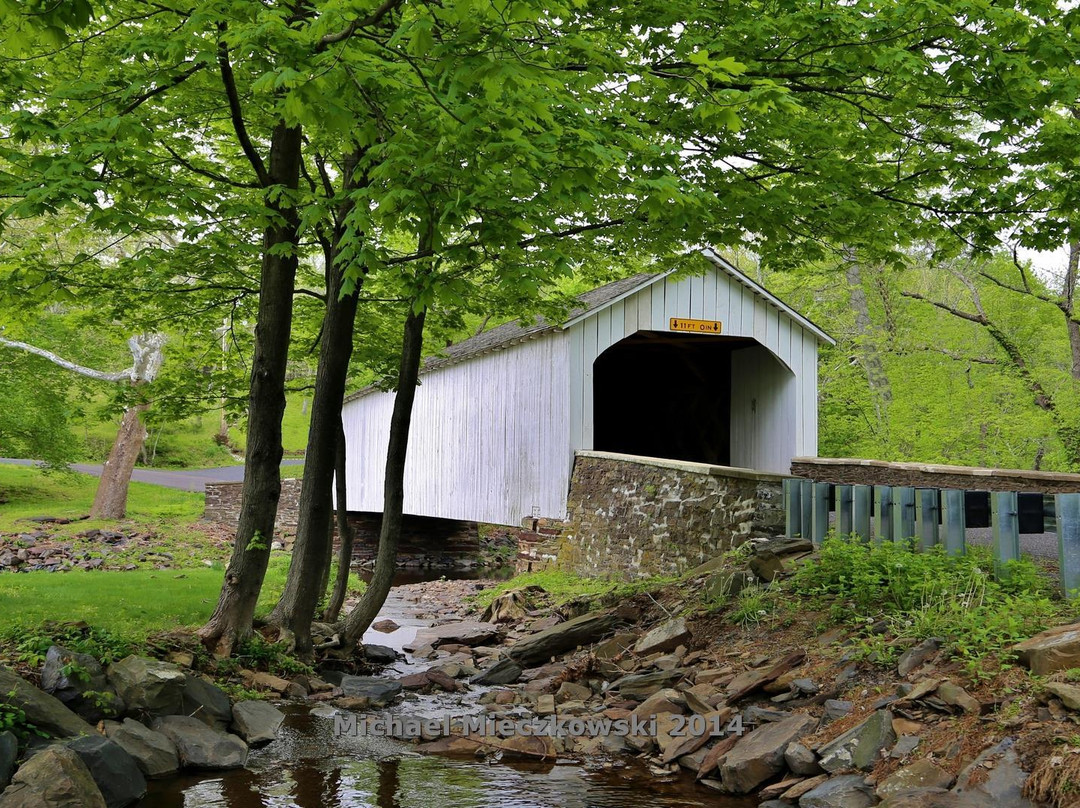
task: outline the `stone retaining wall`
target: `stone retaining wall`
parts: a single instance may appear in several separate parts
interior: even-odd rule
[[[1080,492],[1080,474],[910,463],[841,458],[800,458],[793,458],[791,469],[792,475],[824,483],[847,485],[851,484],[968,490],[975,491],[1010,491],[1051,494]]]
[[[205,487],[204,520],[232,524],[238,524],[241,506],[242,482],[209,482]],[[277,525],[279,529],[296,529],[301,483],[300,478],[286,478],[281,481],[281,495],[278,506]]]
[[[571,480],[567,523],[560,535],[526,548],[538,564],[546,560],[565,570],[592,576],[636,577],[680,574],[753,537],[779,535],[783,532],[782,476],[742,469],[597,452],[577,452]]]

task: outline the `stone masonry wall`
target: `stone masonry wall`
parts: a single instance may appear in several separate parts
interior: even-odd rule
[[[1041,471],[969,467],[934,464],[908,463],[861,459],[831,458],[797,458],[793,459],[791,469],[793,475],[821,482],[843,485],[853,484],[988,491],[1011,491],[1048,494],[1080,492],[1080,474]]]
[[[660,460],[596,452],[579,452],[576,457],[570,485],[567,525],[557,539],[529,549],[540,560],[553,557],[556,567],[584,575],[632,578],[659,574],[670,575],[685,572],[751,537],[780,535],[784,527],[781,475],[702,464]]]
[[[480,527],[474,522],[405,515],[398,553],[398,567],[446,567],[476,566],[497,554],[497,545],[506,539],[496,533],[482,543]],[[239,482],[207,483],[205,493],[204,519],[235,525],[239,521],[242,486]],[[375,513],[349,513],[349,520],[355,532],[353,563],[359,566],[368,566],[374,561],[382,515]],[[288,550],[298,522],[301,479],[282,479],[282,489],[277,518],[277,539]]]

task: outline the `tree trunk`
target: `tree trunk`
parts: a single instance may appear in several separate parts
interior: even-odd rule
[[[251,635],[255,608],[267,567],[280,496],[281,424],[286,402],[284,391],[292,317],[292,303],[297,262],[295,246],[298,239],[299,220],[289,196],[273,195],[267,203],[271,221],[264,234],[255,347],[250,385],[248,435],[241,512],[232,554],[215,611],[198,635],[206,647],[219,656],[228,656],[237,642]],[[302,145],[300,128],[278,123],[271,137],[269,173],[272,185],[295,191],[298,187]]]
[[[891,386],[877,346],[875,331],[871,320],[860,267],[857,257],[852,250],[845,249],[845,267],[850,303],[855,315],[855,322],[860,363],[863,367],[874,402],[879,429],[885,430],[887,426],[887,409],[892,400]]]
[[[1071,362],[1071,374],[1074,381],[1080,381],[1080,324],[1075,319],[1075,296],[1080,266],[1080,242],[1073,240],[1069,244],[1069,254],[1066,273],[1063,284],[1063,304],[1062,308],[1065,319],[1070,348]]]
[[[133,470],[144,444],[147,434],[140,416],[147,408],[148,404],[137,404],[128,407],[125,411],[113,445],[102,471],[90,514],[91,518],[116,520],[125,518],[129,484]]]
[[[336,512],[337,530],[339,538],[338,565],[334,586],[323,619],[332,623],[338,621],[347,592],[349,575],[351,570],[354,541],[354,532],[348,518],[346,465],[347,453],[344,429],[339,417],[339,429],[335,473],[336,495]]]
[[[358,151],[344,160],[343,201],[336,211],[333,242],[326,256],[326,308],[322,326],[319,359],[314,390],[300,499],[297,532],[285,588],[268,620],[292,633],[297,654],[308,655],[311,650],[310,624],[325,592],[332,551],[333,512],[332,489],[348,369],[352,354],[354,329],[361,281],[359,277],[347,291],[346,264],[339,260],[339,247],[346,233],[346,219],[352,207],[351,191],[366,183],[366,176],[357,176]]]
[[[411,417],[420,367],[423,333],[426,310],[415,313],[411,308],[405,320],[402,355],[399,369],[397,391],[392,412],[385,474],[383,511],[376,561],[372,577],[359,603],[346,617],[344,635],[345,648],[353,648],[373,621],[384,603],[391,587],[396,568],[396,559],[403,518],[404,476]]]

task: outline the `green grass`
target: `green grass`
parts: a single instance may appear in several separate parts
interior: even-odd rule
[[[75,570],[64,573],[39,572],[19,574],[0,574],[0,636],[10,636],[25,631],[33,631],[46,622],[82,621],[127,640],[140,642],[155,632],[202,625],[209,617],[215,606],[223,577],[223,565],[215,563],[215,568],[197,568],[182,570],[89,571]],[[259,601],[260,614],[269,611],[282,591],[289,559],[287,555],[275,553],[271,561]]]
[[[537,572],[524,573],[478,593],[473,597],[473,602],[480,607],[486,607],[496,597],[505,592],[530,586],[539,586],[559,603],[579,597],[594,597],[597,601],[619,597],[627,597],[640,592],[658,588],[674,579],[656,577],[628,582],[582,577],[558,570],[546,570]]]
[[[46,472],[34,467],[0,465],[0,531],[28,530],[28,523],[16,524],[20,520],[36,516],[77,517],[89,513],[98,482],[97,478],[83,474],[63,472]],[[204,501],[202,494],[171,489],[144,483],[132,482],[129,489],[128,508],[129,519],[140,522],[189,522],[201,517]],[[86,521],[79,523],[79,530],[102,527],[104,523]]]

